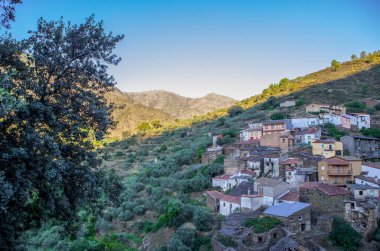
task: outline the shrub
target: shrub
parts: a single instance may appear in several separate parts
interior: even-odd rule
[[[362,128],[360,131],[363,135],[371,137],[379,138],[380,140],[380,129],[378,128]]]
[[[133,213],[137,214],[138,215],[143,215],[145,213],[146,209],[144,206],[140,205],[138,206],[137,206],[133,209]]]
[[[121,212],[118,217],[120,221],[128,221],[134,218],[132,217],[134,216],[133,213],[128,210],[124,210],[126,211]]]
[[[211,230],[212,222],[212,217],[209,209],[202,207],[197,207],[194,211],[193,221],[198,230],[203,231],[207,231]]]
[[[251,227],[254,229],[255,233],[262,233],[267,231],[280,225],[281,223],[281,221],[276,218],[267,216],[260,218],[255,218],[247,219],[245,222],[245,226],[250,227]]]
[[[237,247],[237,244],[235,240],[234,240],[230,237],[222,235],[218,235],[217,237],[218,241],[226,247]]]
[[[183,228],[179,228],[175,233],[171,240],[169,241],[168,246],[168,251],[187,250],[198,250],[201,244],[201,241],[196,232],[194,229]]]
[[[340,61],[339,63],[337,60],[332,60],[331,65],[331,66],[335,72],[336,71],[341,67]]]
[[[329,236],[333,243],[347,251],[356,251],[360,245],[360,244],[362,237],[360,233],[353,229],[349,223],[345,220],[342,218],[338,217],[334,217],[332,228],[332,230]]]
[[[279,120],[284,119],[286,115],[284,113],[278,112],[276,113],[274,113],[269,117],[273,120]]]
[[[350,102],[349,102],[345,104],[346,109],[347,107],[347,112],[350,113],[364,112],[366,107],[365,103],[355,100]]]
[[[330,123],[326,123],[324,126],[324,127],[328,132],[330,137],[334,138],[338,140],[339,140],[341,136],[342,137],[348,134],[345,131],[339,130],[336,128],[334,124]]]
[[[229,117],[234,117],[244,112],[243,108],[240,106],[235,105],[237,106],[232,106],[228,111]]]
[[[115,153],[115,157],[123,157],[127,155],[123,152],[119,151]]]

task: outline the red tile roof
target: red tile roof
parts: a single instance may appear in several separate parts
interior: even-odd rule
[[[380,169],[380,165],[373,163],[367,162],[363,162],[362,165],[378,169]]]
[[[239,171],[243,174],[245,174],[254,176],[257,174],[253,171],[248,169],[243,169],[245,170]]]
[[[323,160],[325,161],[330,165],[349,165],[349,162],[340,158],[336,157],[330,157],[330,158]]]
[[[296,133],[299,135],[310,134],[314,134],[320,130],[320,129],[316,127],[313,127],[309,128],[303,131]]]
[[[224,195],[224,194],[218,191],[214,190],[210,191],[206,191],[205,193],[211,197],[215,199],[219,199],[223,197]]]
[[[222,201],[238,204],[240,205],[241,201],[241,197],[239,196],[234,196],[230,195],[224,194],[223,195],[220,199]]]
[[[282,164],[287,165],[294,164],[299,164],[303,162],[298,158],[288,158],[283,161],[279,163]]]
[[[292,201],[298,201],[299,199],[299,193],[291,191],[288,192],[279,198],[279,200]]]
[[[213,179],[218,180],[227,180],[234,174],[222,174],[224,175],[220,175],[213,178]]]
[[[300,189],[311,189],[313,190],[318,189],[320,190],[326,194],[331,196],[340,195],[345,195],[350,193],[350,192],[342,188],[338,187],[328,184],[324,183],[312,182],[306,182],[300,186]]]

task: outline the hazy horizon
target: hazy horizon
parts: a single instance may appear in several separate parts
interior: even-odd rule
[[[27,31],[36,28],[37,19],[41,16],[48,20],[57,19],[61,16],[75,23],[83,22],[84,17],[94,13],[97,20],[103,20],[107,31],[111,31],[115,34],[125,34],[126,38],[115,50],[123,59],[119,65],[109,70],[118,82],[117,89],[128,92],[138,92],[152,90],[163,90],[173,92],[185,97],[201,97],[210,93],[216,93],[240,100],[259,93],[271,83],[275,83],[286,76],[290,79],[328,67],[333,59],[340,61],[348,60],[352,54],[359,55],[362,50],[369,52],[380,49],[380,33],[378,27],[380,20],[380,2],[371,0],[361,1],[345,0],[329,1],[325,0],[315,1],[198,1],[155,1],[149,0],[111,1],[52,1],[42,0],[38,1],[24,0],[22,5],[16,7],[16,20],[12,25],[12,34],[19,39],[27,36]]]

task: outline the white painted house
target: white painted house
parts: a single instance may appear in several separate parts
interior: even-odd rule
[[[356,117],[357,119],[357,124],[356,124],[359,129],[364,128],[370,128],[370,116],[369,114],[361,113],[353,113],[352,115]]]
[[[220,205],[219,209],[220,214],[227,216],[235,212],[240,212],[241,208],[241,200],[240,196],[236,196],[226,195],[226,194],[222,196],[219,201]]]
[[[260,208],[263,204],[263,196],[261,195],[242,195],[241,198],[241,210],[244,212],[254,211]]]
[[[330,123],[336,125],[341,125],[341,117],[339,115],[329,114],[323,114],[320,119],[320,123],[323,124]]]
[[[372,177],[375,178],[379,178],[380,180],[380,165],[373,163],[367,162],[363,162],[362,165],[362,173],[367,172],[366,176]]]
[[[246,169],[233,174],[225,174],[212,178],[212,186],[215,187],[221,187],[224,192],[236,186],[237,186],[243,182],[248,181],[253,177],[256,175],[254,171],[248,170]]]
[[[263,195],[263,205],[267,205],[268,206],[273,205],[275,199],[289,191],[289,184],[279,180],[263,177],[260,178],[256,180],[255,179],[254,188],[255,192],[260,195]]]
[[[305,128],[312,127],[320,125],[320,122],[318,117],[309,117],[305,118],[294,118],[290,119],[290,122],[292,126],[292,129],[297,128]]]

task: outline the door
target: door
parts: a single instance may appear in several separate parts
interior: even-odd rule
[[[301,224],[301,232],[304,232],[306,228],[306,224]]]

